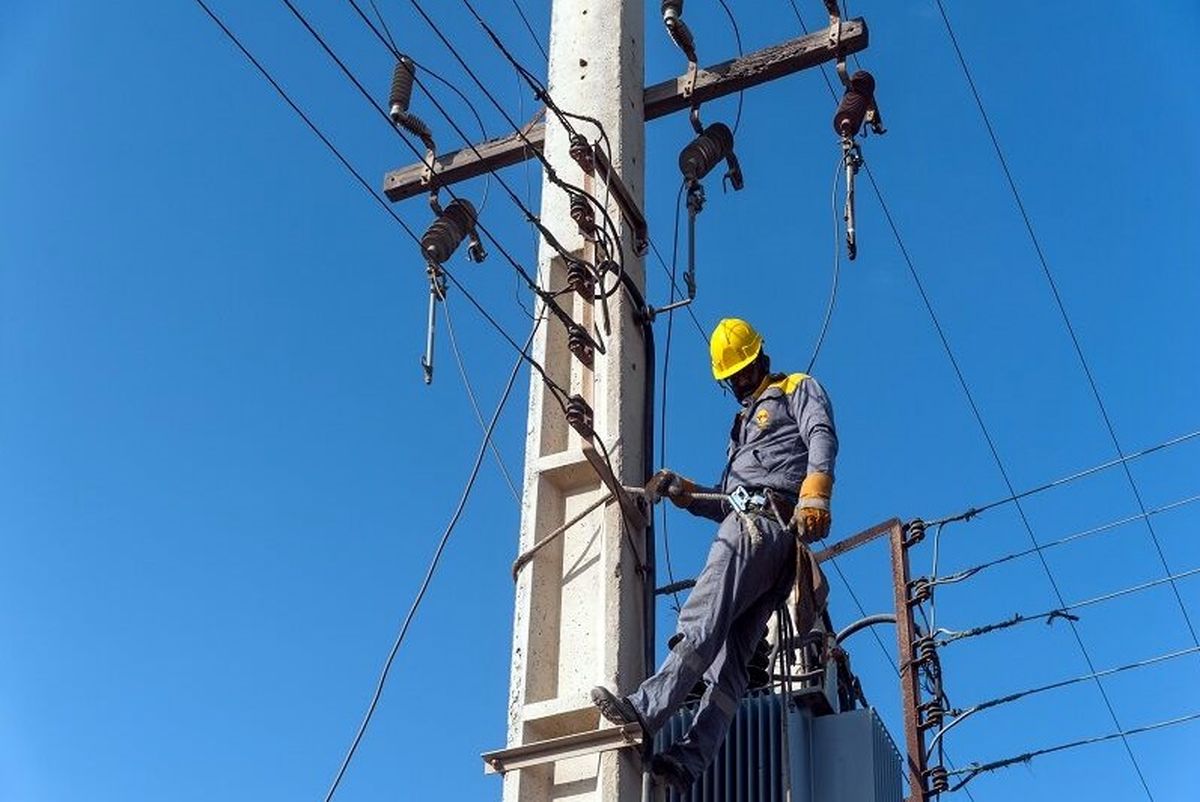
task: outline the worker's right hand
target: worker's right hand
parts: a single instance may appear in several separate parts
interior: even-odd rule
[[[647,497],[652,504],[664,495],[676,506],[680,508],[687,508],[694,499],[693,494],[696,488],[694,482],[668,469],[660,469],[650,480],[646,485]]]

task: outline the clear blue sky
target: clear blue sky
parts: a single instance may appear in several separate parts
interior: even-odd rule
[[[17,0],[0,6],[0,801],[318,800],[356,727],[385,653],[459,491],[480,436],[442,337],[437,382],[425,388],[419,368],[427,287],[410,242],[190,2],[45,3]],[[1200,17],[1194,3],[949,2],[948,8],[1122,443],[1130,451],[1200,427],[1200,162],[1194,52]],[[890,132],[865,144],[867,156],[1013,480],[1021,489],[1113,457],[1111,446],[932,0],[851,4],[871,22],[872,45],[862,62],[875,72]],[[877,203],[862,183],[859,260],[844,267],[836,315],[816,372],[833,394],[842,438],[834,533],[844,536],[892,515],[938,517],[1006,493]],[[396,666],[378,714],[338,799],[498,799],[500,786],[477,757],[504,740],[518,509],[494,464],[489,462]],[[764,329],[776,367],[800,370],[808,358],[827,292],[833,246],[828,190],[837,158],[826,86],[814,71],[748,93],[738,141],[747,190],[724,196],[712,185],[700,236],[700,320],[746,315]],[[213,3],[370,181],[412,158],[279,4]],[[947,687],[956,705],[1087,672],[1068,627],[1032,624],[944,649]],[[984,713],[954,730],[948,744],[958,765],[1113,731],[1092,683]],[[703,341],[681,318],[670,368],[669,463],[703,479],[719,472],[731,403],[709,380]],[[976,800],[1145,799],[1119,741],[1039,759],[973,783]],[[1099,669],[1193,645],[1171,590],[1162,587],[1084,611],[1078,627]],[[1134,524],[1046,554],[1068,602],[1163,576],[1144,524]],[[940,593],[939,624],[958,629],[1055,605],[1038,561],[1024,558]],[[1025,508],[1037,537],[1045,541],[1137,512],[1123,474],[1114,470],[1030,500]],[[1128,728],[1200,710],[1200,656],[1106,680],[1119,720]],[[1200,723],[1133,737],[1130,741],[1158,802],[1196,798]],[[381,100],[390,79],[390,57],[343,2],[301,4]],[[648,213],[657,244],[669,251],[677,152],[691,134],[679,115],[648,126]],[[1029,545],[1011,506],[946,531],[942,564],[952,569]],[[456,293],[451,307],[481,405],[492,408],[512,356]],[[427,2],[514,113],[527,118],[534,103],[455,2]],[[1200,440],[1132,465],[1146,504],[1156,506],[1200,492]],[[510,271],[497,255],[480,267],[456,261],[461,276],[515,337],[527,330]],[[894,734],[899,735],[895,672],[866,634],[852,641],[854,663]],[[1200,504],[1154,518],[1164,552],[1176,572],[1200,565]],[[460,82],[464,77],[403,1],[381,3],[403,47]],[[891,606],[885,551],[875,547],[841,562],[869,613]],[[796,32],[787,2],[734,2],[748,49]],[[706,62],[734,54],[729,26],[716,3],[693,0],[687,10]],[[709,524],[674,513],[670,530],[677,575],[695,572],[711,535]],[[534,237],[494,186],[484,219],[531,265]],[[523,376],[497,436],[510,470],[521,472],[527,380]],[[535,74],[545,66],[507,1],[481,6]],[[648,81],[675,75],[682,66],[647,2]],[[858,616],[836,576],[832,606],[840,624]],[[413,104],[447,143],[460,143],[420,95]],[[1200,579],[1178,583],[1192,618],[1200,622]],[[525,3],[539,36],[546,34],[548,2]],[[536,196],[537,173],[513,167],[506,177]],[[651,302],[667,294],[659,267],[649,264]],[[416,200],[399,209],[419,229],[429,218]],[[705,107],[706,118],[732,118],[732,100]],[[490,134],[503,131],[498,113],[480,105]],[[809,25],[820,24],[820,3],[802,1]],[[917,570],[928,570],[928,544],[913,557]]]

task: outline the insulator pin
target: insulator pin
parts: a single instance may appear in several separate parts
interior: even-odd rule
[[[910,604],[922,604],[929,601],[932,595],[932,586],[929,580],[924,578],[919,578],[914,580],[910,584],[910,593],[909,600]]]
[[[702,133],[684,148],[679,157],[679,166],[684,178],[690,183],[698,181],[708,174],[714,167],[733,152],[734,141],[732,131],[725,125],[719,122],[708,125]]]
[[[833,119],[833,128],[838,135],[844,138],[851,138],[858,134],[869,110],[874,102],[875,80],[869,72],[859,70],[849,77],[849,84]]]
[[[469,201],[459,198],[449,203],[421,238],[422,249],[427,259],[436,264],[442,264],[450,258],[464,239],[473,234],[477,217],[474,207]]]
[[[389,98],[390,116],[394,123],[399,123],[407,114],[411,100],[415,75],[415,64],[409,57],[401,55],[394,68]]]
[[[566,401],[566,420],[582,437],[591,438],[594,434],[594,420],[592,408],[580,395],[573,395]]]

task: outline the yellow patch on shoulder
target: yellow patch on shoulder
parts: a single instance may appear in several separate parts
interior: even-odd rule
[[[809,375],[802,373],[794,373],[774,382],[768,386],[779,389],[786,395],[790,395]]]
[[[769,414],[767,408],[761,408],[755,413],[754,420],[755,424],[761,429],[765,429],[769,421]]]

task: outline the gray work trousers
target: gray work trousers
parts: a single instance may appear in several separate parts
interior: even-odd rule
[[[766,514],[753,516],[759,534],[736,513],[731,513],[721,524],[704,567],[678,618],[678,632],[682,635],[656,674],[648,678],[628,698],[653,733],[658,730],[683,702],[702,675],[707,686],[688,733],[669,750],[695,778],[702,773],[717,752],[748,684],[748,663],[772,613],[787,599],[795,578],[795,535]]]

